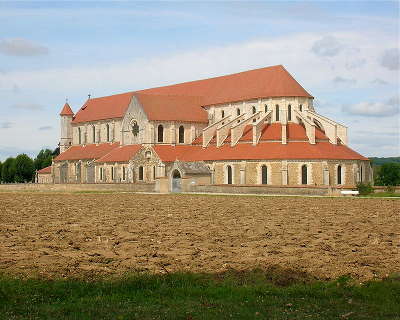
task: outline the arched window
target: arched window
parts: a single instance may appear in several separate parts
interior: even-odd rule
[[[144,177],[144,170],[143,166],[140,166],[139,169],[139,176],[138,180],[143,181]]]
[[[308,179],[307,175],[308,177],[307,170],[307,165],[303,164],[305,165],[302,165],[301,170],[301,183],[305,185],[308,184]]]
[[[252,108],[252,112],[254,115],[257,111],[256,112],[256,108],[254,105]]]
[[[360,182],[363,182],[363,167],[361,164],[360,169]]]
[[[126,168],[124,165],[122,168],[122,180],[126,180]]]
[[[267,184],[268,180],[267,175],[268,172],[266,164],[265,166],[264,164],[261,168],[261,183],[263,184]]]
[[[338,165],[337,170],[337,184],[340,185],[342,184],[342,169],[341,165]]]
[[[225,117],[225,114],[223,109],[221,112],[221,119]]]
[[[268,113],[268,107],[267,103],[264,107],[265,114],[267,111]]]
[[[180,126],[179,129],[179,143],[184,143],[184,139],[185,131],[183,126]]]
[[[302,104],[300,104],[299,107],[300,112],[302,112]]]
[[[79,126],[78,131],[78,144],[81,144],[82,142],[81,129]]]
[[[292,115],[291,105],[288,105],[288,121],[291,121]]]
[[[279,105],[277,105],[275,106],[276,116],[276,121],[279,121]]]
[[[156,180],[156,166],[153,166],[153,180]]]
[[[115,167],[111,167],[111,179],[114,180],[115,180]]]
[[[92,127],[92,138],[94,144],[96,141],[96,130],[94,124]]]
[[[241,112],[239,108],[237,108],[236,113],[237,111],[237,116],[239,116]]]
[[[162,125],[160,124],[158,127],[158,142],[163,142],[163,137],[164,129]]]
[[[108,123],[106,126],[106,134],[107,142],[111,141],[110,140],[110,127]]]
[[[227,184],[232,184],[232,168],[229,164],[226,169],[227,171]]]

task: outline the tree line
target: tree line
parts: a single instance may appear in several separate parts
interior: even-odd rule
[[[20,183],[33,182],[35,178],[35,172],[46,167],[50,166],[52,163],[52,159],[59,154],[59,147],[54,150],[46,149],[42,149],[34,159],[25,154],[20,154],[14,158],[12,157],[7,158],[4,162],[0,162],[0,183]]]

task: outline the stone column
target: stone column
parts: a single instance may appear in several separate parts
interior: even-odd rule
[[[171,136],[171,144],[175,145],[176,143],[176,130],[175,123],[173,123],[170,128],[171,132],[170,130]]]
[[[330,180],[328,164],[325,160],[322,165],[323,165],[323,181],[324,185],[330,185]]]

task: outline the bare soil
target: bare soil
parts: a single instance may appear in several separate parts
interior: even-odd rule
[[[400,200],[385,199],[228,196],[115,194],[26,193],[0,193],[0,273],[30,277],[58,278],[62,277],[87,278],[112,275],[118,276],[131,271],[158,273],[181,271],[220,273],[231,269],[242,270],[277,267],[306,273],[320,279],[329,279],[344,275],[350,275],[362,281],[374,278],[381,278],[400,271]]]

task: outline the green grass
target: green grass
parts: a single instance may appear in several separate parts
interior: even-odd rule
[[[110,279],[89,281],[77,280],[61,280],[15,279],[8,276],[0,276],[0,319],[7,319],[325,319],[400,319],[400,282],[398,277],[381,281],[376,281],[360,284],[346,278],[342,278],[332,282],[320,282],[298,279],[284,282],[289,285],[281,286],[273,283],[280,283],[278,279],[261,272],[236,273],[217,275],[188,274],[180,273],[161,275],[136,274],[115,280]]]
[[[374,197],[378,198],[383,197],[392,197],[394,198],[399,197],[400,199],[400,193],[381,192],[376,192],[378,193],[372,193],[364,196],[367,197]]]

